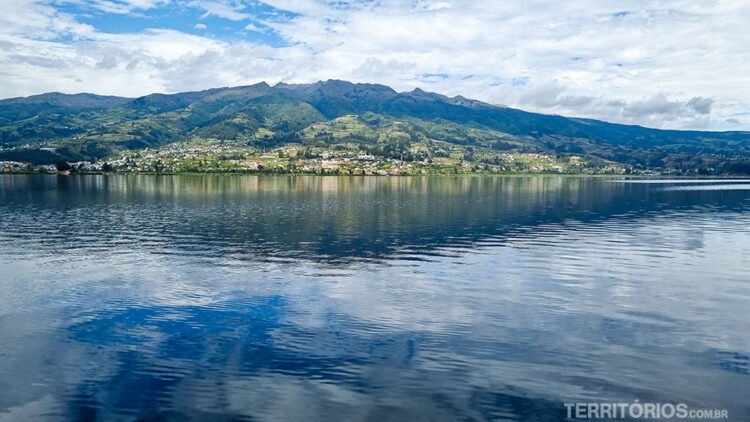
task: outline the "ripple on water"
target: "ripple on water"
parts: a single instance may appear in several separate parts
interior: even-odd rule
[[[750,391],[747,363],[750,347],[746,327],[750,298],[746,273],[750,263],[750,201],[741,181],[608,181],[571,178],[173,178],[92,178],[93,190],[44,178],[28,178],[22,188],[0,183],[0,337],[0,391],[0,416],[26,414],[35,407],[58,419],[114,414],[126,419],[240,419],[269,420],[350,418],[459,420],[559,420],[565,415],[561,402],[580,400],[673,401],[729,409],[734,418],[750,417],[742,392]]]

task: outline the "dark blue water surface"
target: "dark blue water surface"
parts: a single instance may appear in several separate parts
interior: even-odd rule
[[[409,178],[202,176],[0,176],[0,421],[53,420],[369,420],[559,420],[565,417],[564,401],[658,401],[729,410],[731,420],[750,420],[750,181],[626,181],[564,177],[461,177]]]

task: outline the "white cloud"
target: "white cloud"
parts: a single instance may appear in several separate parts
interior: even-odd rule
[[[60,0],[60,3],[68,3],[92,7],[93,8],[104,12],[116,14],[128,14],[137,11],[147,10],[162,6],[168,5],[172,0]]]
[[[66,34],[78,36],[85,36],[95,31],[90,25],[78,23],[73,15],[59,12],[47,2],[41,2],[34,0],[15,0],[11,1],[0,2],[0,34],[13,35],[25,38],[30,37],[38,39],[48,39],[53,38],[60,34]]]
[[[750,32],[744,29],[750,18],[750,4],[743,0],[713,0],[694,4],[683,0],[585,1],[562,3],[543,0],[497,2],[486,0],[335,2],[311,0],[265,0],[265,4],[297,14],[291,19],[264,19],[249,12],[248,3],[237,0],[197,0],[187,4],[213,17],[242,22],[249,41],[227,41],[164,30],[112,35],[80,23],[75,16],[58,12],[49,1],[20,0],[24,7],[0,5],[0,63],[5,83],[0,88],[0,96],[25,95],[45,90],[82,91],[133,95],[259,82],[305,82],[333,78],[388,84],[399,90],[421,88],[537,111],[672,128],[750,129],[750,91],[744,88],[750,85]],[[100,9],[113,4],[131,10],[145,10],[167,3],[160,0],[107,1],[88,2]],[[276,33],[287,45],[279,47],[257,45],[257,32]],[[59,35],[73,36],[74,41],[53,41]],[[427,74],[445,74],[440,77],[424,78]]]
[[[241,2],[232,2],[208,0],[196,0],[189,3],[191,6],[199,8],[205,11],[204,17],[214,16],[235,21],[239,21],[251,18],[251,14],[243,12],[244,6]]]
[[[625,123],[652,126],[668,125],[675,127],[707,128],[710,123],[710,116],[714,102],[712,98],[695,97],[684,100],[678,99],[671,99],[663,93],[659,92],[644,98],[630,100],[614,99],[601,95],[597,96],[583,95],[572,92],[557,81],[543,83],[528,89],[520,96],[519,101],[526,106],[557,114],[566,114],[582,117],[594,115],[604,116],[607,120]]]
[[[267,29],[259,26],[251,22],[247,24],[244,28],[247,31],[263,33],[268,31]]]

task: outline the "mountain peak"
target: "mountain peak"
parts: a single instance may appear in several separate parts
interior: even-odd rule
[[[371,114],[425,125],[412,135],[414,140],[429,136],[435,139],[493,148],[497,139],[516,139],[501,148],[515,148],[522,143],[526,151],[539,151],[558,154],[588,154],[604,160],[624,159],[620,148],[631,148],[632,156],[625,156],[630,162],[650,165],[642,151],[652,147],[675,154],[687,151],[710,151],[711,157],[747,157],[750,169],[750,138],[747,132],[695,132],[667,131],[597,121],[531,113],[511,108],[495,106],[458,95],[450,97],[416,88],[411,91],[399,93],[388,86],[331,79],[308,84],[279,83],[272,87],[264,81],[251,85],[172,94],[154,94],[136,99],[80,94],[49,93],[25,98],[0,101],[0,146],[11,146],[58,143],[65,154],[69,154],[73,145],[80,144],[79,157],[86,157],[94,151],[98,154],[121,148],[138,148],[197,137],[212,139],[253,140],[262,129],[274,133],[273,139],[296,139],[308,125],[351,115]],[[671,162],[656,164],[667,167]]]
[[[319,81],[310,85],[333,93],[350,92],[355,92],[360,94],[365,93],[383,93],[396,94],[396,91],[390,87],[385,85],[368,83],[355,83],[347,81],[335,79],[331,79],[324,81]]]
[[[435,93],[426,91],[418,87],[413,90],[404,94],[410,97],[420,99],[439,100],[447,100],[448,98],[440,94]]]

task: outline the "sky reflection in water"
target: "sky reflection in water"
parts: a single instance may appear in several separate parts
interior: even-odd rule
[[[669,190],[677,184],[612,183],[603,179],[548,177],[365,178],[185,176],[46,177],[3,176],[0,187],[0,421],[43,417],[47,419],[276,420],[340,419],[385,420],[527,419],[558,420],[564,415],[563,401],[666,401],[729,409],[732,419],[749,419],[750,363],[750,287],[746,274],[750,264],[750,192],[680,182],[702,190]]]

